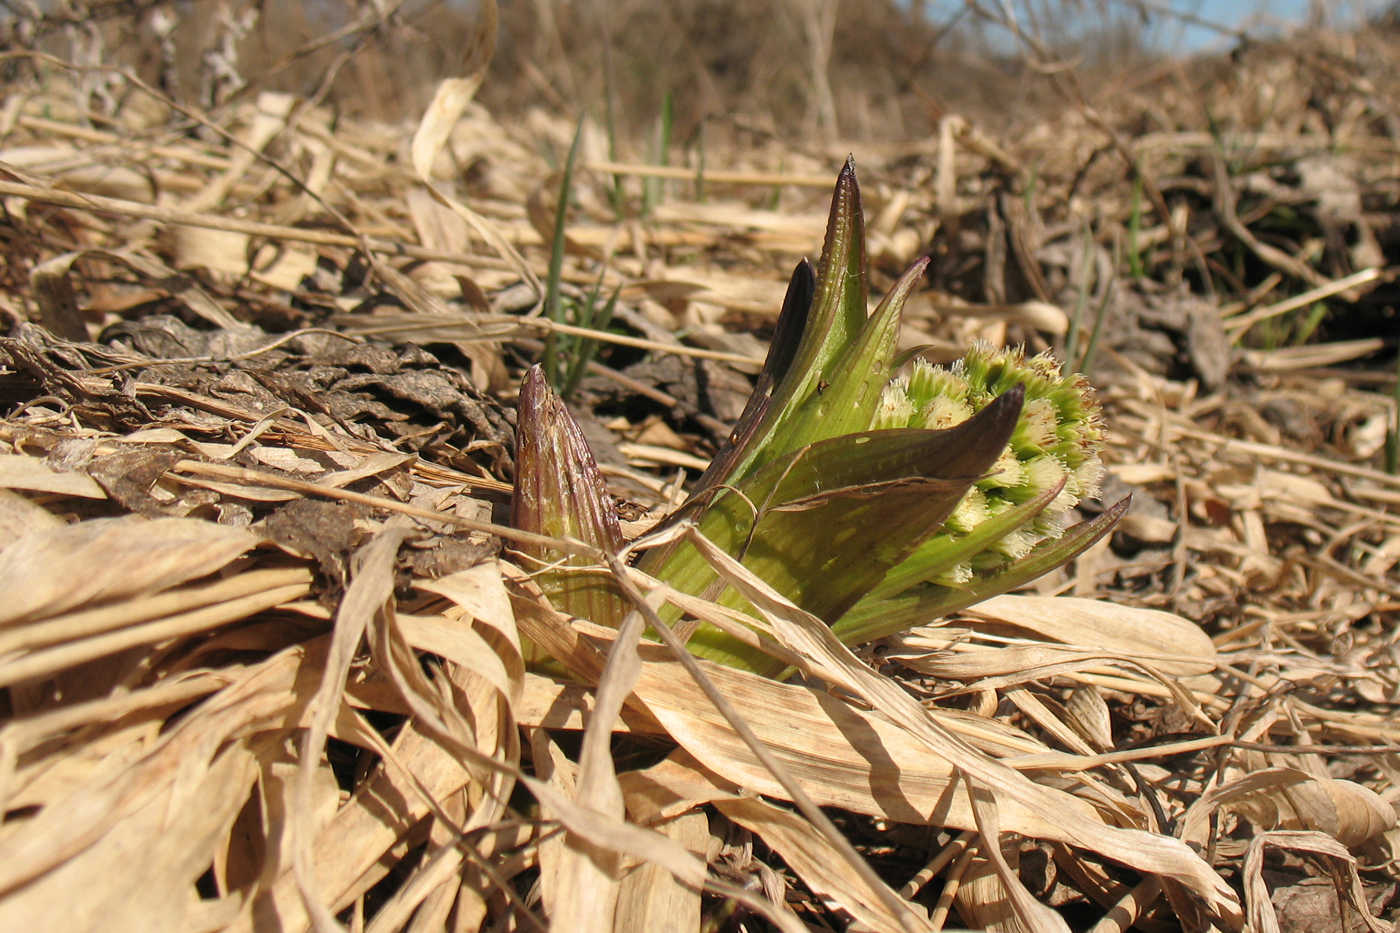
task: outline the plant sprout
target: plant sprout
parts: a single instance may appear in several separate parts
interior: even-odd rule
[[[896,341],[903,305],[921,278],[928,260],[918,260],[868,314],[863,222],[854,166],[848,162],[837,180],[822,257],[816,267],[802,261],[793,273],[770,350],[744,414],[686,501],[665,523],[685,522],[801,608],[825,620],[848,645],[884,637],[1016,587],[1069,561],[1108,531],[1128,507],[1126,499],[1087,522],[1071,525],[1074,508],[1100,489],[1103,427],[1091,386],[1049,356],[976,346],[951,367],[934,366],[921,359],[896,367]],[[514,520],[521,529],[570,536],[612,552],[622,543],[613,507],[577,425],[537,370],[527,375],[521,394]],[[541,547],[525,553],[539,564],[542,586],[563,610],[615,627],[627,608],[605,574],[582,569],[582,559]],[[752,609],[685,536],[643,552],[637,566],[675,589],[743,612]],[[784,664],[748,643],[703,622],[695,626],[687,647],[702,657],[761,673],[778,673]],[[668,606],[662,617],[678,621],[682,611]]]

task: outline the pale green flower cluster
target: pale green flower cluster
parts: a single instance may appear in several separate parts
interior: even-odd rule
[[[1099,455],[1104,435],[1099,408],[1086,381],[1080,375],[1062,376],[1059,363],[1049,353],[1029,357],[1019,348],[996,349],[980,344],[949,366],[936,366],[920,358],[885,386],[871,426],[877,429],[900,428],[945,429],[962,423],[1014,385],[1024,385],[1025,401],[1011,440],[988,472],[975,482],[946,521],[943,530],[920,549],[925,553],[944,549],[988,520],[1058,488],[1056,495],[1033,518],[998,539],[992,546],[950,567],[942,568],[927,581],[953,587],[967,584],[978,571],[995,570],[1028,554],[1041,541],[1059,538],[1070,525],[1072,512],[1082,500],[1097,496],[1104,472]]]

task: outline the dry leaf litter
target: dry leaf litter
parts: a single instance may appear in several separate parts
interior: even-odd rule
[[[1348,65],[1378,51],[1361,37],[1256,50],[1206,89],[1217,135],[1187,100],[1145,85],[1104,112],[1071,109],[1011,140],[952,115],[927,143],[859,148],[877,290],[921,253],[935,256],[928,286],[911,300],[903,340],[946,360],[975,340],[1081,349],[1102,310],[1093,367],[1111,429],[1109,501],[1131,488],[1136,504],[1115,535],[1027,593],[998,597],[852,656],[737,565],[724,571],[822,677],[791,684],[683,661],[666,648],[555,613],[511,558],[513,386],[554,325],[537,314],[571,121],[541,112],[510,121],[471,100],[480,72],[444,83],[420,124],[390,130],[271,92],[248,97],[206,139],[143,93],[90,122],[71,75],[51,64],[0,109],[3,419],[0,423],[0,698],[0,925],[7,929],[540,929],[695,929],[722,904],[778,927],[1069,929],[1390,929],[1398,909],[1400,478],[1380,468],[1393,407],[1374,362],[1393,329],[1400,241],[1395,72]],[[637,530],[678,494],[741,410],[793,260],[819,246],[830,182],[847,149],[747,146],[710,167],[605,163],[598,127],[585,124],[562,273],[566,295],[620,289],[614,324],[572,402]],[[667,188],[649,216],[618,219],[608,201],[614,178],[662,178]],[[1308,341],[1243,340],[1324,300],[1340,310]],[[523,637],[568,669],[526,666]],[[638,599],[665,596],[633,578]]]

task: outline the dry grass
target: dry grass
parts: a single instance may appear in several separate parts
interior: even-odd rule
[[[865,192],[876,290],[921,253],[936,257],[928,287],[910,301],[904,340],[950,357],[973,339],[1087,350],[1112,432],[1112,491],[1134,488],[1137,502],[1116,536],[1037,584],[855,654],[720,553],[712,560],[751,600],[804,676],[786,684],[716,667],[642,638],[641,620],[672,594],[620,561],[611,567],[643,613],[617,632],[554,612],[511,555],[521,533],[501,525],[511,477],[513,386],[548,334],[572,332],[537,313],[571,119],[545,108],[509,113],[473,101],[493,48],[482,36],[414,124],[342,119],[302,97],[248,91],[207,113],[45,57],[17,57],[0,116],[1,341],[0,578],[9,597],[0,608],[0,927],[7,929],[756,929],[1207,929],[1390,929],[1398,913],[1400,478],[1382,468],[1386,427],[1394,424],[1395,272],[1400,265],[1400,61],[1381,35],[1323,37],[1243,50],[1235,62],[1168,63],[1110,87],[1055,74],[1060,108],[1008,136],[974,113],[939,112],[935,135],[912,142],[713,141],[659,166],[613,158],[596,123],[586,127],[567,228],[565,297],[619,289],[618,313],[574,401],[610,478],[638,518],[677,499],[679,469],[700,467],[741,407],[793,262],[819,245],[834,170],[854,148]],[[722,607],[689,598],[691,616],[723,625]],[[667,180],[642,217],[644,177]]]

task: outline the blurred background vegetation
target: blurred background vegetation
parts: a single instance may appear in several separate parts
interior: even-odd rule
[[[501,4],[497,52],[480,99],[499,115],[538,105],[612,119],[620,136],[631,139],[649,131],[667,94],[675,99],[675,140],[692,139],[702,126],[802,136],[816,132],[862,139],[908,139],[932,132],[946,112],[958,111],[995,130],[1007,130],[1057,104],[1056,83],[1072,72],[1096,96],[1130,94],[1160,81],[1196,57],[1213,59],[1290,28],[1333,26],[1394,30],[1400,5],[1327,4],[1317,0],[1263,0],[1251,6],[1211,0],[1172,4],[1163,0],[941,0],[688,0],[662,4],[646,0],[518,0]],[[271,3],[254,0],[5,0],[0,3],[0,39],[8,52],[37,48],[70,62],[125,67],[184,102],[210,108],[254,90],[279,90],[326,101],[346,115],[394,121],[418,115],[439,79],[456,74],[477,23],[477,4],[455,0],[311,0]],[[1192,77],[1209,81],[1209,69]]]
[[[528,126],[520,140],[558,170],[576,120],[588,118],[584,161],[620,160],[703,174],[747,153],[778,173],[833,164],[847,152],[881,161],[901,186],[935,196],[938,240],[923,244],[937,259],[929,284],[956,294],[998,300],[1031,297],[1077,307],[1076,276],[1043,284],[1041,271],[1002,285],[999,255],[1014,253],[1023,267],[1034,248],[1088,224],[1120,278],[1188,285],[1229,315],[1383,264],[1400,242],[1394,140],[1400,137],[1394,89],[1400,86],[1400,4],[1392,0],[924,0],[615,0],[516,0],[499,4],[491,63],[475,99],[498,124],[501,140]],[[82,119],[101,125],[129,103],[160,108],[130,77],[185,109],[185,130],[206,139],[265,91],[288,91],[302,109],[324,105],[332,121],[372,122],[394,140],[421,117],[440,81],[465,74],[480,31],[482,4],[457,0],[185,0],[0,0],[0,59],[21,110],[23,89],[40,87],[54,68],[79,76]],[[1231,336],[1253,346],[1370,336],[1393,325],[1395,288],[1388,275],[1372,274],[1369,297],[1345,290],[1350,307],[1341,322],[1318,300],[1297,314],[1273,315]],[[664,183],[655,178],[645,184],[641,215],[646,217]],[[623,186],[619,176],[609,197],[620,220]],[[477,162],[466,160],[461,177],[470,187]],[[968,252],[986,252],[985,262],[960,262]]]

